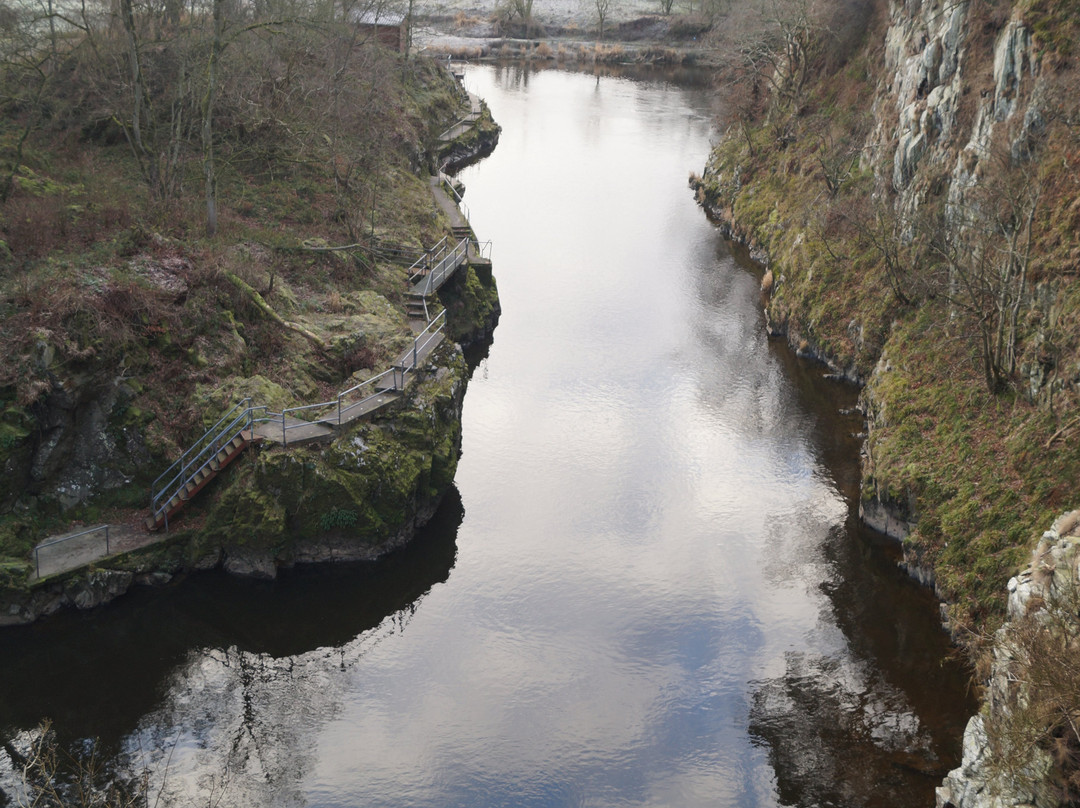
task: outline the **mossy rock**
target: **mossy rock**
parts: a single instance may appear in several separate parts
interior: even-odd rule
[[[447,327],[450,338],[458,342],[470,342],[491,331],[500,310],[497,287],[493,276],[485,283],[470,264],[456,273],[454,278],[440,289],[439,298],[447,310]]]
[[[30,558],[33,548],[42,532],[34,522],[26,518],[7,516],[0,523],[0,561],[23,561]]]
[[[197,387],[194,405],[205,413],[204,419],[208,428],[233,406],[248,398],[256,405],[264,405],[277,412],[292,406],[296,406],[297,400],[294,394],[279,384],[260,375],[245,377],[234,377],[227,380],[220,386],[211,390]]]
[[[328,334],[330,352],[342,359],[363,348],[377,364],[391,362],[410,345],[413,338],[404,313],[400,308],[373,312],[359,310],[355,313],[334,318],[324,324],[324,332]]]
[[[214,505],[207,519],[207,527],[200,531],[193,550],[198,554],[203,554],[216,546],[228,549],[238,548],[277,549],[283,542],[286,536],[286,513],[281,503],[265,490],[248,486],[234,484],[225,491]]]
[[[17,599],[29,592],[29,586],[30,576],[33,569],[31,565],[25,561],[0,559],[0,602],[9,602]]]
[[[436,357],[446,365],[413,381],[408,399],[392,412],[383,412],[374,422],[360,422],[328,445],[289,449],[263,448],[243,471],[220,478],[228,484],[212,508],[194,546],[194,553],[206,554],[214,547],[275,559],[286,564],[295,556],[297,546],[318,544],[331,537],[359,548],[378,548],[408,531],[421,513],[428,513],[453,480],[460,448],[460,406],[466,370],[460,351],[448,345]]]

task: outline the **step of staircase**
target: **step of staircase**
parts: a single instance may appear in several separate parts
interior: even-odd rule
[[[146,529],[151,532],[158,530],[164,526],[167,520],[179,511],[203,488],[243,451],[251,442],[246,435],[238,435],[219,449],[218,453],[204,466],[191,475],[168,501],[159,516],[152,514],[144,521]]]

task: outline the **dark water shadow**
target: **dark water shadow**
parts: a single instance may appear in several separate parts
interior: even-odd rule
[[[845,523],[830,531],[819,550],[830,572],[819,586],[827,599],[820,623],[838,628],[846,645],[841,655],[789,654],[784,675],[754,683],[749,722],[751,740],[768,751],[781,804],[797,806],[894,806],[933,803],[933,791],[947,771],[959,763],[963,728],[978,705],[968,687],[971,675],[941,625],[938,604],[932,592],[911,579],[900,567],[900,544],[863,526],[858,516],[864,420],[858,410],[859,387],[835,378],[822,363],[798,357],[783,339],[769,339],[769,353],[792,385],[798,417],[808,423],[804,431],[816,456],[849,508]],[[758,278],[763,272],[744,251],[730,244],[737,265]]]
[[[491,348],[494,342],[494,337],[492,333],[483,338],[475,341],[463,346],[463,353],[466,363],[469,381],[473,378],[478,368],[480,368],[489,356]]]
[[[275,581],[250,581],[215,572],[194,574],[164,590],[140,588],[112,604],[87,613],[63,613],[40,624],[0,632],[0,737],[34,727],[45,718],[52,719],[61,741],[98,737],[106,747],[113,746],[159,703],[167,691],[170,674],[194,649],[228,648],[282,659],[318,648],[342,646],[397,613],[414,611],[431,588],[449,578],[457,554],[456,537],[465,512],[458,491],[451,487],[435,515],[409,544],[374,562],[307,565],[283,571]]]

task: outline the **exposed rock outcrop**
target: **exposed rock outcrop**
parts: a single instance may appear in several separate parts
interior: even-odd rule
[[[26,596],[7,603],[5,612],[0,615],[0,626],[25,624],[68,607],[84,610],[105,604],[126,593],[136,581],[136,575],[128,570],[100,569],[89,569],[36,589]]]
[[[1008,622],[996,633],[993,644],[993,660],[983,712],[971,718],[964,733],[962,765],[950,773],[937,791],[937,808],[1054,808],[1061,804],[1062,792],[1052,785],[1054,767],[1049,748],[1055,729],[1028,719],[1022,714],[1031,707],[1033,683],[1042,677],[1031,677],[1031,664],[1051,667],[1053,662],[1040,653],[1039,639],[1049,638],[1064,650],[1074,646],[1080,630],[1074,619],[1080,595],[1080,510],[1059,517],[1041,539],[1028,568],[1009,581]],[[1001,728],[991,745],[987,729],[989,723]]]

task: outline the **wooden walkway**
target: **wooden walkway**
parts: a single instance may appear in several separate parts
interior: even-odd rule
[[[269,441],[286,446],[293,446],[333,439],[336,430],[403,398],[402,388],[411,382],[412,376],[407,373],[401,373],[395,382],[388,381],[363,400],[322,411],[317,417],[307,421],[284,415],[281,420],[269,420],[255,425],[253,432],[256,439]],[[431,355],[446,337],[439,331],[421,344],[416,344],[402,353],[393,364],[397,368],[418,368],[424,366]],[[415,333],[422,333],[428,323],[411,317],[409,323]]]
[[[286,413],[256,422],[249,417],[247,430],[243,425],[218,446],[216,440],[210,443],[211,456],[196,473],[182,480],[175,494],[169,494],[159,519],[153,515],[148,519],[145,532],[130,525],[103,525],[98,528],[50,537],[39,544],[34,551],[35,568],[30,579],[37,580],[72,570],[162,541],[166,534],[154,531],[179,510],[251,443],[264,441],[290,447],[331,440],[337,430],[401,399],[414,371],[422,367],[445,338],[440,329],[428,334],[431,324],[427,317],[426,299],[418,308],[414,299],[424,291],[413,284],[409,294],[414,298],[408,309],[410,327],[416,337],[412,346],[400,355],[384,381],[373,382],[373,389],[360,400],[347,403],[340,395],[335,405],[318,410],[310,420],[302,420]],[[491,264],[478,253],[467,217],[444,189],[442,174],[431,179],[431,191],[435,205],[448,216],[456,242],[469,239],[460,262],[447,262],[444,280],[466,261]],[[451,142],[468,132],[482,114],[481,99],[469,93],[470,111],[439,137],[441,142]],[[435,291],[429,283],[428,295]]]
[[[444,145],[453,142],[471,130],[476,121],[482,116],[482,106],[481,99],[472,93],[468,93],[470,108],[469,112],[461,119],[442,133],[437,139],[439,143]]]

